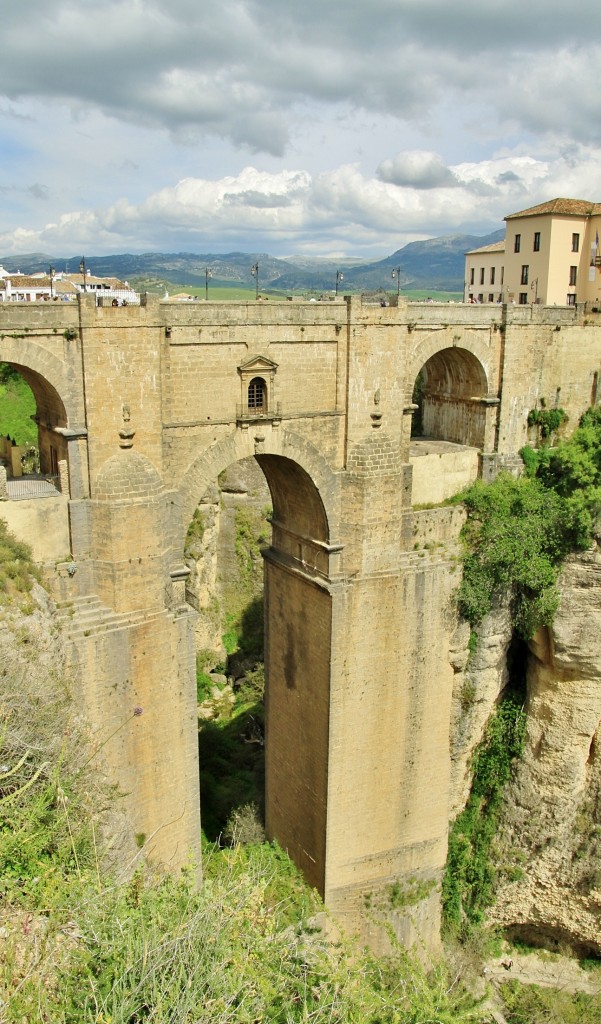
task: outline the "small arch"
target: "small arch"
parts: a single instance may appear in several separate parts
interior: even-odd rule
[[[484,402],[488,392],[488,384],[485,371],[479,359],[468,350],[454,346],[440,350],[429,357],[421,367],[416,377],[419,386],[414,390],[415,400],[420,407],[414,421],[424,436],[477,448],[484,448],[486,424],[486,408]]]
[[[248,385],[247,394],[247,403],[249,411],[266,413],[268,411],[267,390],[267,385],[265,380],[261,377],[253,377]]]
[[[30,340],[6,335],[0,339],[0,361],[11,364],[23,377],[34,392],[47,388],[52,395],[60,396],[59,400],[64,412],[65,424],[71,427],[80,423],[83,417],[81,411],[81,392],[77,381],[74,391],[73,384],[69,385],[67,367],[57,356],[47,349],[35,344]]]
[[[37,426],[40,469],[41,474],[57,475],[59,461],[68,459],[67,444],[61,431],[68,426],[66,409],[61,397],[52,383],[38,372],[23,364],[10,360],[1,360],[12,367],[29,387],[32,393],[36,409],[33,418]]]

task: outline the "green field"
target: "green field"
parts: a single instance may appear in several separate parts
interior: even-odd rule
[[[230,286],[210,285],[209,290],[209,301],[255,301],[255,289],[241,286]],[[429,298],[436,302],[463,302],[462,293],[431,290],[413,290],[401,293],[401,299],[406,298],[410,301],[425,301]],[[180,294],[188,294],[200,299],[205,299],[205,286],[183,285],[185,286],[170,285],[166,287],[170,297]],[[277,301],[285,301],[290,293],[275,290],[267,288],[261,290],[262,300]],[[309,299],[332,294],[326,291],[321,292],[301,290],[293,293],[296,297]],[[392,298],[392,293],[381,292],[373,296],[373,301],[378,301],[379,295],[386,295],[388,299]],[[350,294],[357,294],[350,289]]]
[[[451,292],[431,290],[430,291],[422,290],[409,290],[401,292],[401,297],[405,296],[410,301],[424,301],[430,298],[435,302],[463,302],[463,294],[460,292]]]

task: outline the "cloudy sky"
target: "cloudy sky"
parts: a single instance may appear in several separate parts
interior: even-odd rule
[[[1,11],[0,110],[0,255],[39,251],[54,255],[154,251],[303,253],[381,258],[414,239],[463,232],[484,234],[503,226],[504,215],[556,196],[601,200],[601,6],[597,0],[520,0],[221,0],[215,3],[186,0],[2,0]]]

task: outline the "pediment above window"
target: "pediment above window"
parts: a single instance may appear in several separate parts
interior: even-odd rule
[[[277,370],[278,364],[264,356],[260,355],[255,355],[243,363],[238,367],[238,371],[241,375],[246,376],[266,375],[273,376]]]

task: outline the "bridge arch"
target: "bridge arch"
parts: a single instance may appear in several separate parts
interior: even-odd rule
[[[63,430],[69,426],[69,390],[66,383],[64,369],[60,362],[53,354],[23,338],[5,337],[0,340],[0,361],[9,364],[23,379],[32,391],[36,407],[35,417],[38,429],[38,443],[40,458],[40,471],[44,474],[58,474],[58,462],[68,459],[67,445]]]
[[[337,492],[336,476],[323,456],[315,446],[294,432],[273,427],[269,423],[257,425],[257,429],[239,430],[214,444],[199,455],[189,467],[179,485],[178,496],[181,507],[181,519],[177,544],[182,550],[187,528],[194,512],[209,485],[231,464],[254,455],[263,468],[262,456],[281,456],[290,463],[290,471],[294,463],[313,484],[322,502],[328,537],[319,537],[323,540],[336,536],[338,531]],[[265,468],[271,466],[273,471],[273,461],[264,461]]]
[[[264,552],[265,694],[265,824],[268,837],[276,839],[286,849],[312,885],[325,895],[331,662],[333,609],[329,581],[331,550],[330,544],[334,475],[314,447],[293,433],[262,423],[253,430],[240,430],[212,447],[195,461],[182,484],[182,508],[186,525],[209,484],[233,462],[254,455],[267,480],[273,505],[271,546]]]
[[[447,345],[427,354],[429,346],[424,346],[420,358],[426,357],[418,368],[414,362],[415,375],[412,382],[412,397],[419,407],[414,423],[414,432],[428,437],[452,442],[481,449],[485,448],[487,432],[487,399],[489,388],[488,378],[483,362],[468,348]],[[420,427],[416,431],[416,421]]]
[[[62,415],[65,421],[62,425],[72,427],[77,420],[77,412],[68,382],[67,367],[55,354],[26,338],[5,335],[0,340],[0,362],[7,362],[16,368],[36,394],[36,387],[42,396],[45,387],[54,402],[60,396],[59,400],[62,407]]]

